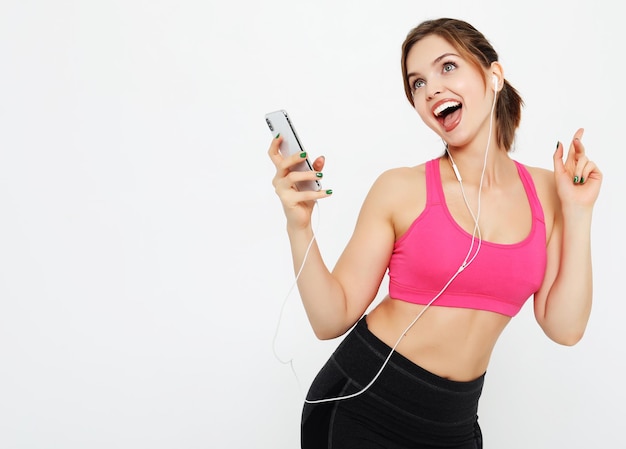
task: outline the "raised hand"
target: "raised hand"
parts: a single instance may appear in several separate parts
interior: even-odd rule
[[[586,154],[585,148],[581,140],[584,132],[580,127],[576,132],[570,145],[565,162],[563,162],[563,154],[564,150],[561,142],[558,142],[556,150],[554,154],[554,169],[557,192],[563,206],[574,206],[588,208],[592,208],[598,196],[602,180],[602,174],[594,162],[589,159]]]
[[[288,225],[302,228],[308,226],[313,208],[317,200],[332,195],[332,190],[324,189],[317,191],[299,191],[296,187],[296,183],[303,181],[308,181],[320,180],[325,162],[324,156],[316,158],[312,163],[314,171],[302,171],[290,170],[293,166],[301,162],[306,154],[295,154],[284,157],[279,151],[282,138],[280,136],[272,140],[268,152],[269,156],[276,168],[276,172],[272,182],[276,192],[280,199],[288,221]]]

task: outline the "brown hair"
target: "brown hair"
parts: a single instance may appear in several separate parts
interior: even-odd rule
[[[461,20],[446,18],[441,18],[434,20],[428,20],[423,22],[409,32],[402,46],[402,55],[401,64],[405,92],[409,102],[413,105],[412,89],[408,82],[406,60],[410,49],[421,39],[432,34],[440,36],[449,42],[459,53],[479,70],[486,85],[487,83],[483,69],[489,69],[492,63],[498,60],[498,55],[485,36],[468,23]],[[498,145],[509,151],[512,145],[516,131],[521,119],[521,109],[523,105],[523,101],[517,90],[504,79],[504,86],[498,94],[495,110],[496,126],[496,137]]]

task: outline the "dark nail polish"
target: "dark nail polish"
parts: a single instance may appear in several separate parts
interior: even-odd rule
[[[578,183],[579,180],[578,176],[574,176],[573,182],[576,183]]]
[[[307,154],[306,152],[301,152],[300,155],[301,158],[306,158]]]
[[[330,195],[334,192],[333,191],[329,189],[330,190],[326,190],[326,194]]]
[[[584,183],[584,177],[582,177],[581,176],[580,181],[581,184]]]
[[[276,134],[275,138],[278,139],[280,137],[280,133]]]
[[[321,178],[323,177],[323,173],[319,172],[317,172],[316,175],[316,177]]]
[[[557,141],[557,142],[556,146],[557,150],[560,144],[560,141]]]

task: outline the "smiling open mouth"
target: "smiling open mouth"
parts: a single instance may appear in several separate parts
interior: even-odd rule
[[[446,131],[453,129],[458,123],[460,121],[462,105],[460,102],[452,101],[446,101],[440,105],[433,111],[436,118],[439,123],[443,126]]]

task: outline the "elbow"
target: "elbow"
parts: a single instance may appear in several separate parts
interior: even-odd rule
[[[585,333],[589,315],[563,318],[553,314],[549,316],[546,314],[541,315],[537,314],[536,318],[545,335],[558,345],[573,347],[581,341]]]
[[[325,325],[319,325],[313,326],[312,324],[312,329],[316,338],[323,341],[330,340],[337,338],[345,334],[349,330],[351,326],[340,325],[334,326],[328,323]]]
[[[319,340],[325,341],[334,339],[338,336],[331,332],[330,332],[326,329],[314,329],[313,328],[315,337]]]
[[[558,334],[554,335],[548,334],[548,337],[556,343],[560,345],[570,347],[574,346],[582,340],[584,334],[584,330],[572,330],[567,332],[562,332]]]

